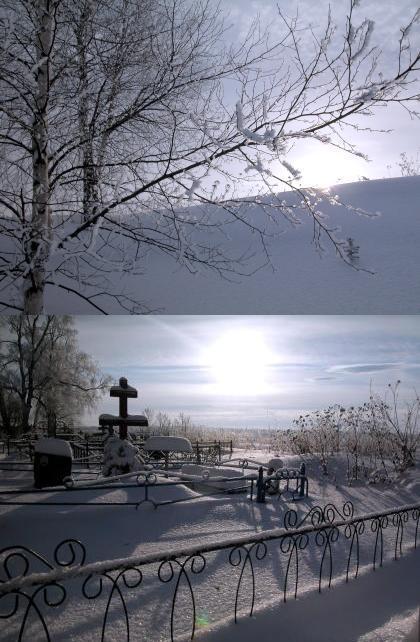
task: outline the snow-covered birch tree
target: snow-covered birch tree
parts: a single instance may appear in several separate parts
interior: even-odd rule
[[[420,11],[408,18],[395,45],[394,68],[381,64],[380,51],[372,45],[373,21],[357,18],[359,0],[350,0],[346,23],[339,29],[328,14],[323,32],[300,28],[298,21],[279,14],[280,25],[270,37],[255,20],[244,41],[230,45],[218,7],[208,0],[79,0],[4,0],[0,12],[0,299],[3,310],[14,309],[34,313],[52,311],[55,294],[82,299],[91,310],[105,312],[117,303],[123,310],[136,313],[149,311],[144,302],[134,300],[116,285],[115,273],[143,275],[145,254],[149,251],[166,253],[192,272],[203,266],[225,274],[247,271],[247,252],[235,257],[222,235],[240,225],[261,243],[263,263],[268,220],[297,225],[305,215],[313,220],[315,246],[328,242],[354,270],[361,267],[348,259],[346,245],[322,213],[321,200],[335,198],[299,186],[299,169],[291,165],[287,152],[296,141],[314,140],[320,145],[335,145],[352,154],[362,154],[352,143],[351,134],[364,118],[369,119],[377,108],[397,103],[414,114],[418,100],[419,47],[416,43]],[[247,212],[242,185],[255,177],[267,196],[258,198],[261,216],[251,217]],[[293,188],[299,197],[292,206],[276,195],[286,188]]]

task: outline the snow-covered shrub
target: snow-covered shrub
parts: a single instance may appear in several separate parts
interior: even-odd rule
[[[412,399],[407,399],[402,402],[399,397],[400,387],[401,382],[398,380],[395,385],[388,384],[388,394],[382,397],[378,394],[370,396],[372,423],[381,426],[382,432],[386,435],[389,452],[395,471],[400,472],[415,466],[416,453],[420,440],[420,399],[416,392]]]
[[[113,476],[130,472],[144,469],[144,461],[139,452],[139,449],[126,439],[121,439],[115,435],[108,438],[104,447],[104,456],[102,472],[104,476]]]
[[[326,409],[317,411],[300,416],[293,422],[297,429],[294,433],[292,439],[294,443],[294,453],[299,454],[310,453],[316,455],[318,458],[324,474],[328,475],[328,461],[331,456],[339,451],[339,418],[342,411],[341,406],[331,406]]]

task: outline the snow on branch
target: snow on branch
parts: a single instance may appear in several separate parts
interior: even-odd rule
[[[192,177],[192,181],[191,185],[186,192],[189,201],[193,200],[193,198],[196,192],[201,186],[201,179]]]
[[[362,55],[367,49],[370,42],[374,27],[374,21],[369,19],[365,19],[361,25],[352,33],[350,33],[351,41],[355,41],[357,37],[359,38],[356,51],[351,55],[351,60],[354,61]]]
[[[250,162],[245,169],[245,173],[247,173],[255,170],[262,174],[272,175],[272,172],[264,166],[261,158],[258,154],[257,157],[255,161]]]
[[[301,178],[301,174],[299,170],[298,170],[294,167],[288,162],[284,160],[280,162],[290,173],[293,177],[293,178],[297,179]]]
[[[237,130],[246,138],[251,141],[260,144],[266,144],[269,148],[273,148],[275,143],[276,135],[274,128],[267,127],[264,134],[260,134],[249,129],[244,126],[244,119],[242,103],[239,100],[236,104]]]

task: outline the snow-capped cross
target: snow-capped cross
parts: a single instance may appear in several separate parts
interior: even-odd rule
[[[148,422],[146,417],[142,415],[128,415],[127,408],[127,398],[137,398],[138,394],[137,389],[128,385],[128,380],[124,377],[120,377],[118,386],[112,386],[110,390],[110,397],[119,397],[119,415],[117,416],[104,414],[100,415],[99,420],[100,425],[105,426],[109,426],[118,425],[120,439],[127,439],[127,429],[128,425],[135,426],[148,426]]]
[[[119,378],[119,386],[112,386],[110,390],[110,397],[119,397],[119,416],[122,418],[127,418],[127,398],[138,398],[138,393],[136,389],[128,385],[128,380],[124,377]]]

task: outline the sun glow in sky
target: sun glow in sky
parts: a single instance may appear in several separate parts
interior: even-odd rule
[[[240,330],[224,331],[203,353],[203,363],[208,366],[215,385],[215,393],[223,395],[258,395],[267,392],[267,370],[273,357],[260,330],[245,328]]]
[[[358,157],[337,149],[319,143],[315,145],[307,145],[300,155],[297,151],[291,155],[296,166],[302,174],[301,184],[305,187],[315,187],[324,188],[344,182],[349,182],[363,180],[363,176],[369,173],[369,166],[367,162]]]
[[[76,317],[80,348],[92,355],[102,369],[116,380],[123,375],[139,392],[138,400],[130,400],[129,413],[140,413],[147,407],[175,416],[182,412],[190,416],[195,424],[217,427],[290,427],[292,420],[301,414],[325,408],[332,404],[354,405],[366,402],[372,383],[374,391],[384,394],[388,384],[401,380],[403,397],[420,390],[420,316],[217,316],[85,316]],[[97,408],[84,418],[84,424],[96,425],[99,413],[116,411],[115,400],[106,394]]]

